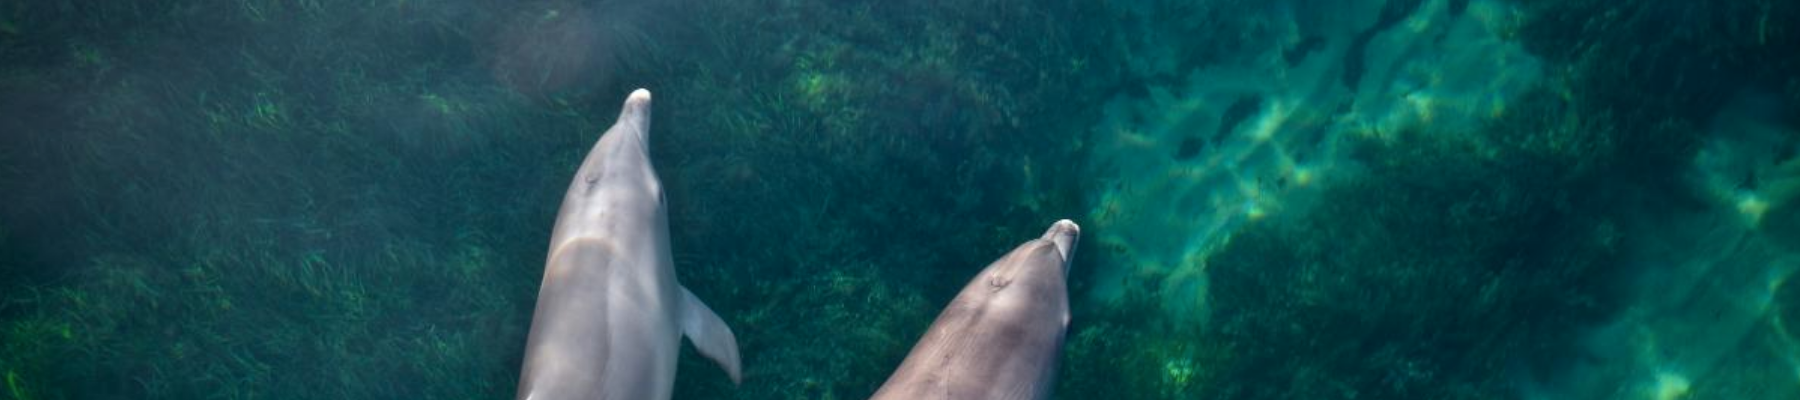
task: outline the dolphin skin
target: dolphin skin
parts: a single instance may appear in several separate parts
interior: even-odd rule
[[[666,207],[661,184],[651,165],[647,144],[651,115],[651,99],[649,91],[640,88],[627,97],[616,123],[604,133],[580,166],[564,198],[554,226],[543,279],[526,346],[517,398],[534,400],[583,399],[637,400],[670,398],[682,336],[687,336],[701,354],[719,364],[734,382],[741,382],[740,360],[735,337],[723,320],[677,282],[670,248]]]
[[[1042,237],[1024,243],[983,270],[952,300],[897,369],[871,399],[875,400],[920,399],[1049,399],[1069,320],[1069,310],[1066,281],[1070,260],[1079,238],[1079,227],[1067,219],[1054,223]]]

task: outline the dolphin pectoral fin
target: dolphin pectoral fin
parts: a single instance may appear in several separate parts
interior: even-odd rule
[[[682,286],[681,332],[692,342],[700,354],[714,361],[726,372],[735,384],[741,383],[741,369],[739,352],[734,334],[722,319],[686,288]]]

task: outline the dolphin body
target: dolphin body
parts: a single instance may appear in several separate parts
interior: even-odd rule
[[[1066,278],[1072,254],[1079,238],[1079,226],[1066,219],[1053,224],[1042,237],[1024,243],[983,270],[952,300],[886,383],[873,395],[872,400],[909,399],[1049,399],[1069,320]]]
[[[627,97],[616,123],[604,133],[580,166],[560,208],[553,231],[544,276],[526,346],[517,398],[536,400],[577,399],[641,400],[670,398],[675,377],[681,337],[687,336],[702,355],[718,363],[734,382],[741,382],[740,359],[734,335],[722,319],[677,282],[670,248],[666,208],[662,188],[649,159],[647,137],[650,128],[651,100],[649,91],[640,88]]]

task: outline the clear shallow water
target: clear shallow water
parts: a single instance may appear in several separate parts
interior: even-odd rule
[[[658,93],[652,151],[668,191],[680,278],[733,326],[743,347],[746,382],[736,389],[704,359],[684,354],[676,398],[864,398],[879,385],[947,299],[987,262],[1059,217],[1081,221],[1085,234],[1072,281],[1075,311],[1057,392],[1060,398],[1793,398],[1800,389],[1800,289],[1788,284],[1800,244],[1800,79],[1793,74],[1800,7],[1787,2],[1389,0],[1248,2],[928,2],[168,1],[122,3],[50,1],[0,4],[0,298],[0,392],[11,398],[490,398],[511,396],[555,206],[576,164],[632,87]]]

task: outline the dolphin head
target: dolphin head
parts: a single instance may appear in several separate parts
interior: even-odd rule
[[[651,94],[647,89],[639,88],[630,93],[621,108],[620,114],[614,126],[610,131],[614,131],[627,133],[630,138],[619,138],[635,140],[644,154],[648,155],[647,138],[650,129],[651,113]]]
[[[617,124],[627,124],[638,131],[648,131],[651,117],[651,94],[647,89],[639,88],[630,93],[621,109]]]
[[[1080,227],[1069,219],[1062,219],[1053,224],[1040,239],[1054,243],[1063,261],[1063,266],[1065,274],[1072,263],[1072,256],[1080,237]]]
[[[578,168],[563,201],[553,233],[552,247],[559,246],[564,239],[584,235],[580,232],[619,212],[638,213],[642,215],[662,215],[664,205],[662,187],[651,163],[647,139],[651,115],[651,93],[644,89],[637,89],[630,94],[623,104],[617,121],[601,135]],[[572,227],[582,227],[572,231]]]
[[[1065,219],[1055,222],[1042,236],[1024,242],[977,274],[944,309],[894,373],[870,399],[875,400],[946,399],[1049,399],[1070,320],[1066,277],[1079,235],[1079,225]]]
[[[601,137],[580,168],[579,175],[591,185],[597,185],[599,180],[611,176],[633,185],[644,185],[643,191],[627,191],[631,193],[649,193],[656,197],[661,195],[660,182],[656,177],[652,166],[648,144],[652,108],[651,93],[642,88],[632,91],[624,102],[617,120]]]

